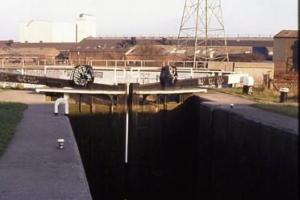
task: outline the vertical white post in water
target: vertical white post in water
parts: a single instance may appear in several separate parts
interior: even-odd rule
[[[128,105],[128,100],[127,100],[129,93],[129,83],[126,83],[126,94],[127,96],[125,104],[126,114],[126,125],[125,140],[125,164],[129,163],[128,162],[128,146],[129,130],[129,120]]]

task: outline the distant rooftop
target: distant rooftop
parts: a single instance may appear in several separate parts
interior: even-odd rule
[[[273,37],[275,38],[298,38],[299,34],[298,36],[298,30],[283,30],[281,31],[277,34]]]
[[[45,42],[33,43],[23,43],[11,41],[0,41],[0,49],[5,47],[16,48],[54,48],[60,51],[95,51],[99,52],[108,51],[127,52],[132,47],[136,45],[157,45],[161,47],[162,44],[165,48],[169,46],[176,46],[177,42],[177,38],[161,37],[88,37],[77,43],[76,42],[60,43],[49,43]],[[227,46],[236,46],[245,47],[258,46],[273,47],[273,37],[267,40],[263,40],[255,38],[249,38],[243,39],[231,38],[227,40]],[[191,39],[190,46],[193,46],[193,42]]]

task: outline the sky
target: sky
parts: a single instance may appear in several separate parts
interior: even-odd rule
[[[185,0],[3,0],[1,3],[0,22],[1,26],[0,31],[0,40],[12,39],[18,42],[19,36],[19,27],[21,23],[29,21],[33,19],[54,21],[67,22],[74,22],[80,13],[85,13],[94,15],[97,20],[97,34],[100,36],[111,36],[154,35],[174,35],[178,34],[181,19]],[[297,0],[221,0],[226,34],[231,35],[272,36],[283,29],[298,30],[298,7]]]

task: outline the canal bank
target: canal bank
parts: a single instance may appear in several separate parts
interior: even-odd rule
[[[28,102],[34,102],[35,104],[29,104],[28,109],[24,112],[22,120],[18,126],[15,134],[4,154],[0,159],[0,200],[21,200],[26,199],[35,200],[46,199],[44,200],[61,199],[87,200],[91,199],[90,192],[81,160],[69,121],[66,116],[53,116],[53,105],[49,104],[36,104],[40,101],[30,101],[35,99],[29,93],[21,91],[20,93],[24,95],[22,100],[28,98]],[[62,137],[65,141],[65,149],[58,149],[57,139]],[[11,92],[15,95],[15,91]]]

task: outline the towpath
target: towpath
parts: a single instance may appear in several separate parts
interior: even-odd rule
[[[78,200],[87,200],[92,199],[80,157],[68,118],[65,116],[53,116],[53,105],[44,102],[44,97],[29,91],[9,91],[0,91],[0,101],[7,101],[27,103],[29,108],[23,113],[23,118],[18,126],[14,136],[4,154],[0,159],[0,200],[22,200],[26,199],[35,200],[71,199]],[[57,149],[57,138],[65,138],[65,149]]]

